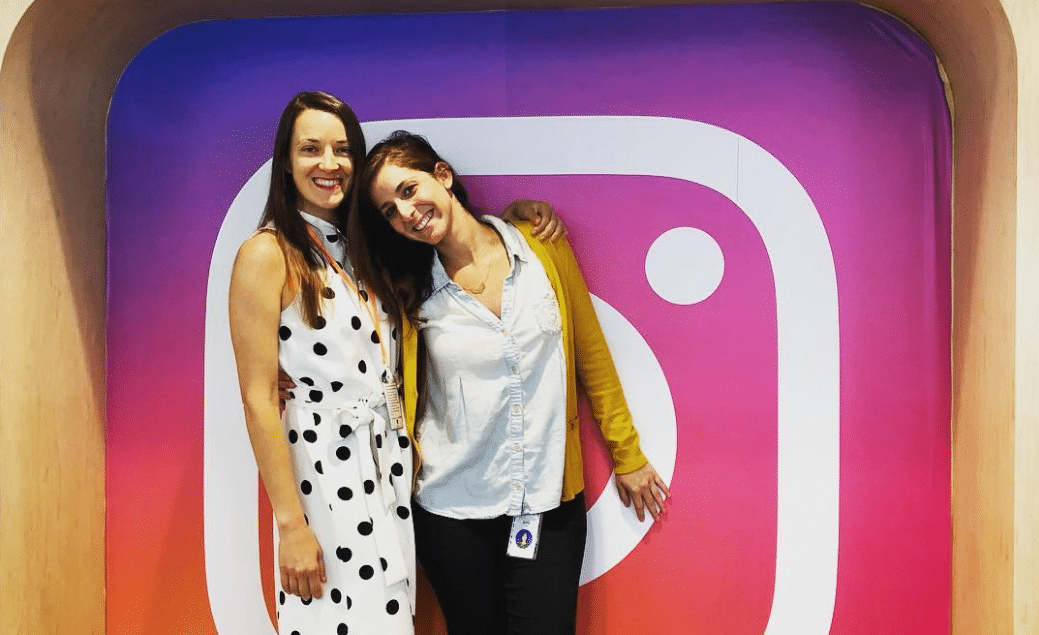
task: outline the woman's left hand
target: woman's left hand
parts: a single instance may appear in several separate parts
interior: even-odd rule
[[[666,509],[666,499],[671,496],[667,487],[650,463],[647,462],[644,466],[630,473],[615,475],[615,480],[620,498],[624,505],[630,507],[633,501],[635,508],[635,512],[640,522],[644,521],[647,508],[654,521],[660,520]]]
[[[533,224],[532,235],[542,241],[549,240],[555,242],[567,235],[568,231],[550,203],[539,201],[521,199],[512,202],[503,212],[502,219],[507,221],[514,220],[528,221]]]

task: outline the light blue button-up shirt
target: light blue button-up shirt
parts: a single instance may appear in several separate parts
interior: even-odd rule
[[[543,267],[515,228],[494,217],[483,217],[501,235],[510,260],[510,271],[503,284],[500,319],[448,277],[438,257],[433,262],[433,294],[420,309],[428,355],[427,381],[428,399],[423,417],[417,422],[416,435],[423,450],[423,465],[417,481],[416,499],[424,509],[451,518],[484,518],[542,512],[558,507],[561,493],[566,431],[566,370],[558,302]]]

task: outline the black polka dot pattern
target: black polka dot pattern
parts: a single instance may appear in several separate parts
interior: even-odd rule
[[[361,288],[363,289],[359,289],[359,294],[363,301],[368,302],[369,298],[369,296],[365,289]]]
[[[285,635],[340,635],[364,631],[368,617],[385,623],[410,618],[409,605],[402,595],[383,588],[385,572],[397,563],[375,549],[374,516],[379,515],[380,529],[410,528],[411,513],[405,480],[389,480],[395,474],[406,477],[411,443],[402,432],[352,428],[355,416],[340,409],[367,393],[366,385],[376,381],[383,368],[375,349],[389,342],[395,345],[403,338],[403,331],[389,324],[375,330],[365,311],[376,298],[372,293],[339,286],[332,265],[326,272],[325,283],[317,285],[323,313],[310,320],[303,319],[297,304],[282,314],[278,341],[282,364],[296,383],[296,400],[287,404],[285,432],[296,473],[295,482],[304,513],[314,516],[312,529],[324,549],[330,584],[323,585],[323,597],[305,601],[277,585],[274,608],[290,607],[281,631]],[[384,460],[380,472],[371,465],[370,444]],[[387,507],[383,488],[396,489],[397,502]],[[366,620],[355,623],[351,595],[358,597],[358,610]],[[339,254],[345,240],[341,236],[332,252]],[[380,515],[365,511],[376,504]],[[354,447],[353,432],[360,434]],[[356,595],[365,588],[365,597]]]
[[[303,605],[307,605],[311,604],[312,600],[312,598],[304,598],[306,599],[301,599],[301,601]]]
[[[331,243],[335,243],[339,241],[339,236],[336,234],[326,234],[325,237],[327,241]]]

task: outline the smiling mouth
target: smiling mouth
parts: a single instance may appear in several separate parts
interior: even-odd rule
[[[415,225],[412,231],[419,232],[426,228],[433,216],[433,212],[434,211],[430,210],[423,216],[419,223]]]
[[[314,178],[313,181],[318,187],[325,189],[332,189],[337,187],[341,185],[341,179],[318,178]]]

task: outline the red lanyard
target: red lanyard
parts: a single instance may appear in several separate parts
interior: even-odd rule
[[[359,288],[352,279],[332,256],[312,226],[307,226],[312,241],[320,251],[329,264],[341,277],[348,289],[352,291],[358,299],[358,302],[366,307],[377,337],[380,348],[384,369],[392,375],[393,371],[390,367],[390,362],[386,351],[384,339],[382,332],[382,324],[378,316],[378,311],[373,294]]]

